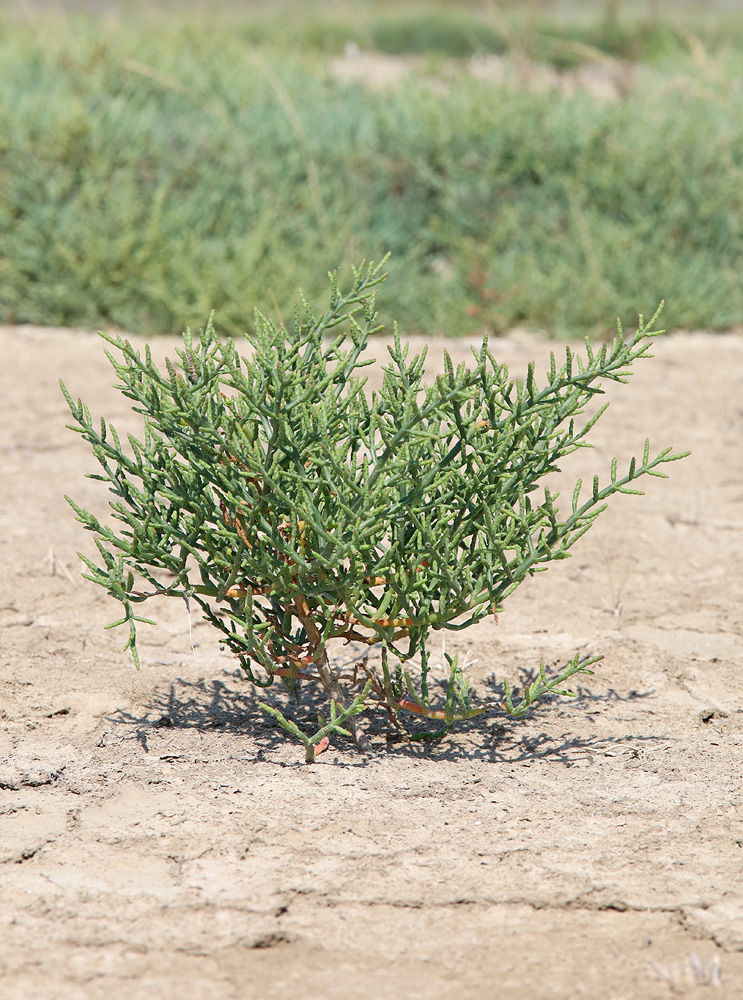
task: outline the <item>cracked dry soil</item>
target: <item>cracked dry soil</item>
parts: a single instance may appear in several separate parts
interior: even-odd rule
[[[83,474],[94,466],[84,444],[70,431],[57,377],[124,431],[137,423],[116,393],[100,339],[78,330],[1,329],[2,465],[0,503],[0,726],[0,994],[5,1000],[282,997],[589,998],[743,997],[743,697],[741,689],[743,518],[743,337],[677,334],[663,340],[626,386],[611,386],[612,407],[594,431],[595,449],[572,456],[564,471],[566,484],[641,451],[646,434],[654,447],[692,448],[692,457],[669,468],[670,481],[649,480],[646,497],[620,497],[574,550],[575,556],[529,581],[509,599],[500,620],[448,638],[449,651],[472,652],[478,689],[563,661],[577,649],[606,654],[594,677],[582,679],[576,701],[554,700],[518,723],[493,713],[432,749],[386,742],[382,730],[370,731],[376,754],[363,756],[339,742],[311,768],[260,711],[206,625],[193,622],[193,652],[182,605],[154,608],[160,626],[142,633],[143,667],[138,674],[121,650],[122,635],[103,631],[116,607],[80,576],[75,551],[93,547],[62,499],[65,492],[102,514],[108,495]],[[551,343],[521,336],[494,342],[496,352],[518,375],[533,357],[545,371]],[[431,341],[429,370],[438,370],[444,342]],[[469,356],[467,343],[449,343],[455,361]],[[172,353],[174,341],[162,340],[156,354]]]

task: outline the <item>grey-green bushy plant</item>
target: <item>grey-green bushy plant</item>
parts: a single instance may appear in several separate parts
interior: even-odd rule
[[[290,327],[257,313],[248,356],[240,357],[232,339],[218,340],[211,318],[197,340],[187,331],[176,363],[166,360],[164,371],[119,336],[102,335],[121,355],[108,354],[121,390],[144,416],[144,434],[124,447],[112,424],[94,422],[87,407],[64,391],[78,430],[91,445],[102,471],[90,477],[109,483],[116,529],[69,500],[82,523],[94,533],[100,561],[81,556],[92,579],[122,604],[127,646],[137,662],[138,606],[156,594],[195,601],[254,685],[265,689],[278,678],[298,697],[305,682],[319,681],[331,702],[315,733],[305,733],[276,706],[262,706],[305,745],[307,761],[313,760],[334,733],[353,735],[365,745],[354,716],[379,705],[398,726],[412,715],[438,721],[435,735],[494,706],[474,703],[462,665],[447,655],[449,682],[438,704],[429,684],[431,631],[462,630],[499,610],[502,603],[526,578],[567,555],[615,493],[637,493],[633,483],[644,475],[663,476],[662,466],[681,457],[667,448],[651,458],[649,443],[621,476],[615,459],[606,486],[596,476],[586,497],[578,480],[567,513],[562,513],[544,479],[566,455],[582,447],[605,406],[581,425],[575,422],[604,380],[625,381],[633,361],[648,356],[655,318],[626,341],[620,327],[613,345],[594,350],[587,341],[585,360],[568,349],[561,368],[553,356],[545,387],[538,387],[532,363],[523,381],[514,381],[483,341],[471,368],[454,366],[446,353],[444,370],[430,385],[423,381],[425,352],[411,358],[396,329],[380,392],[366,393],[360,371],[372,361],[361,358],[371,336],[380,331],[374,289],[386,278],[382,264],[354,269],[352,287],[343,293],[333,272],[329,308],[317,317],[302,295]],[[514,716],[597,660],[575,658],[550,679],[543,670],[515,705],[507,684],[500,708]],[[379,662],[360,657],[352,684],[345,683],[326,650],[332,638],[380,649]]]

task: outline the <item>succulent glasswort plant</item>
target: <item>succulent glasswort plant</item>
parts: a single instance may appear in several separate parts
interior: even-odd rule
[[[414,717],[436,720],[434,733],[409,733],[410,739],[436,735],[495,706],[474,702],[462,665],[447,655],[448,684],[432,691],[429,643],[432,631],[463,629],[493,614],[524,579],[567,555],[616,493],[635,493],[640,476],[664,476],[661,466],[683,457],[667,448],[651,457],[649,443],[621,476],[615,459],[605,486],[596,478],[584,497],[580,480],[564,513],[544,480],[566,455],[582,447],[606,405],[579,426],[576,420],[603,380],[626,381],[633,362],[648,355],[657,314],[628,341],[621,334],[595,351],[587,341],[585,360],[568,349],[561,368],[553,357],[544,387],[538,387],[532,363],[523,380],[513,380],[483,342],[471,367],[454,367],[447,353],[443,372],[429,385],[423,380],[425,352],[411,358],[396,329],[380,391],[368,393],[359,372],[372,361],[361,358],[371,336],[380,331],[374,291],[386,276],[383,263],[354,269],[352,287],[343,293],[333,272],[328,310],[317,317],[301,293],[290,328],[257,313],[247,356],[240,357],[232,339],[218,340],[211,318],[197,340],[187,331],[177,360],[158,370],[147,346],[143,355],[121,337],[101,334],[120,354],[108,354],[122,392],[145,418],[142,439],[128,435],[128,449],[105,419],[95,424],[87,407],[62,386],[78,431],[90,444],[102,470],[91,477],[109,484],[116,530],[68,498],[80,521],[95,534],[99,563],[81,554],[88,576],[124,607],[117,625],[129,626],[127,646],[138,664],[137,643],[138,606],[156,594],[196,603],[239,662],[249,682],[263,689],[279,679],[297,698],[306,682],[319,682],[330,702],[314,733],[306,733],[274,705],[260,704],[305,745],[307,762],[327,747],[331,734],[354,736],[361,747],[368,744],[354,717],[379,705],[398,728]],[[549,679],[543,668],[516,705],[506,682],[501,710],[521,716],[535,700],[552,691],[599,659],[576,657]],[[375,657],[359,656],[352,684],[344,681],[327,648],[333,638],[379,650]]]

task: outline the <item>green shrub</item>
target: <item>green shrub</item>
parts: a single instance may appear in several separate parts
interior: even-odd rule
[[[434,10],[410,15],[399,15],[373,19],[369,26],[369,36],[376,48],[385,53],[394,54],[432,54],[453,57],[467,57],[481,52],[502,53],[508,49],[504,37],[485,20],[464,12]]]
[[[104,336],[121,357],[109,355],[121,390],[145,417],[144,435],[124,447],[112,425],[94,422],[86,406],[65,393],[77,430],[90,445],[115,500],[110,505],[118,531],[70,500],[80,520],[95,536],[99,561],[81,555],[91,579],[122,604],[129,648],[136,661],[137,607],[151,597],[165,595],[197,604],[254,685],[265,689],[279,677],[298,700],[303,686],[320,684],[329,698],[328,714],[319,718],[316,732],[304,732],[275,705],[261,704],[304,745],[310,762],[334,734],[358,736],[354,715],[379,707],[407,738],[435,737],[495,706],[475,702],[462,665],[448,655],[449,680],[442,693],[429,684],[429,642],[432,631],[463,629],[492,614],[525,579],[567,555],[616,493],[638,493],[634,483],[644,475],[664,476],[661,466],[682,457],[667,448],[651,458],[649,442],[622,476],[614,459],[606,485],[596,476],[586,494],[579,479],[566,509],[543,481],[567,454],[587,445],[587,436],[606,406],[578,425],[584,405],[601,391],[600,380],[626,381],[633,362],[648,355],[654,325],[642,323],[629,343],[621,336],[582,359],[568,350],[560,368],[553,355],[545,387],[538,386],[532,364],[523,381],[514,381],[483,342],[470,369],[450,363],[431,386],[422,381],[425,354],[411,358],[396,331],[381,390],[367,398],[359,371],[372,362],[360,359],[370,337],[381,329],[375,309],[375,288],[385,277],[381,266],[357,270],[350,291],[342,292],[333,273],[329,308],[317,317],[304,299],[289,329],[257,314],[250,355],[241,359],[232,340],[217,340],[211,320],[195,343],[188,331],[176,365],[168,359],[163,372],[120,337]],[[507,684],[501,709],[522,716],[533,702],[597,661],[575,657],[553,678],[541,674],[515,706]],[[333,638],[380,650],[380,662],[361,657],[348,684],[326,651]],[[434,720],[436,731],[408,731],[405,718]]]

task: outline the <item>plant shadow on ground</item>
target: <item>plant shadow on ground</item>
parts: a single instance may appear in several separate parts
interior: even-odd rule
[[[457,761],[479,761],[510,764],[544,760],[570,767],[592,758],[594,754],[613,756],[626,753],[637,757],[641,746],[668,742],[668,737],[627,734],[615,736],[597,734],[585,736],[558,731],[560,721],[594,705],[592,713],[614,702],[631,702],[652,697],[653,691],[597,694],[579,690],[575,699],[561,704],[557,696],[546,698],[524,719],[513,719],[488,713],[457,725],[441,739],[406,741],[380,710],[367,718],[365,730],[375,745],[375,754],[355,753],[349,739],[335,737],[331,749],[343,754],[342,766],[366,766],[380,756]],[[249,737],[257,750],[256,759],[265,759],[280,748],[295,745],[299,759],[302,747],[288,738],[258,704],[259,700],[278,705],[307,733],[316,727],[318,713],[327,712],[327,698],[319,688],[304,690],[301,704],[287,705],[288,693],[269,689],[257,692],[246,685],[241,687],[242,673],[225,671],[221,677],[192,681],[178,678],[166,688],[155,691],[144,712],[138,715],[120,710],[106,720],[118,726],[134,728],[137,741],[149,752],[148,740],[159,730],[191,730]],[[439,725],[435,722],[405,718],[411,735],[418,735]],[[540,714],[544,717],[545,728],[535,734],[534,725]],[[495,681],[486,680],[485,685],[495,693]],[[521,679],[527,682],[534,678],[525,670]],[[323,762],[333,763],[330,754]]]

